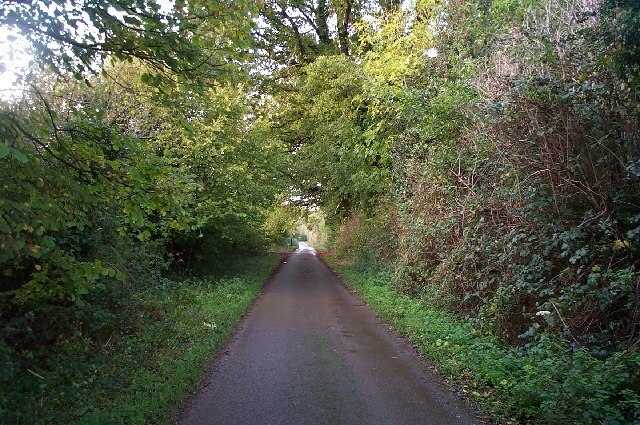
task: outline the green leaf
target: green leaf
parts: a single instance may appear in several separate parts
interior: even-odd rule
[[[3,143],[0,143],[0,159],[7,157],[11,152],[11,149]]]
[[[28,158],[20,151],[16,149],[12,149],[12,157],[19,161],[19,162],[24,164],[28,162]]]

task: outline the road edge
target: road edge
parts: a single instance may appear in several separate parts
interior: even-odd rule
[[[201,376],[200,381],[193,389],[189,395],[179,408],[174,413],[170,423],[178,424],[183,417],[185,412],[191,404],[194,397],[198,394],[206,387],[205,383],[207,375],[209,376],[219,359],[224,355],[228,354],[228,347],[235,339],[238,333],[245,323],[248,317],[250,317],[253,310],[258,301],[260,300],[268,289],[275,276],[280,270],[295,250],[284,252],[276,252],[280,257],[278,264],[272,270],[263,283],[260,290],[253,299],[251,304],[238,321],[222,347],[217,352],[211,360],[209,365]]]
[[[430,360],[417,350],[416,345],[408,336],[402,333],[386,320],[362,297],[360,293],[345,281],[343,277],[328,264],[324,257],[324,253],[318,251],[317,256],[320,260],[330,271],[341,285],[354,296],[361,300],[375,315],[378,320],[386,326],[387,330],[393,334],[405,344],[408,350],[414,353],[423,369],[435,383],[443,389],[447,390],[451,395],[459,400],[461,405],[465,407],[478,425],[489,425],[494,423],[486,413],[480,410],[472,400],[462,392],[460,388],[452,385],[445,375],[440,372]]]

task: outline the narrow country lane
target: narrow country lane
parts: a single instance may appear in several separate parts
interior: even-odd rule
[[[178,423],[186,425],[212,424],[472,424],[474,419],[464,404],[433,379],[407,344],[387,328],[364,303],[345,288],[311,249],[301,249],[290,256],[265,290],[232,340],[205,377],[204,386],[187,404]]]

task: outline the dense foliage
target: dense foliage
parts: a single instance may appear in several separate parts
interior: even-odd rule
[[[382,201],[398,209],[387,217],[399,240],[397,284],[413,294],[434,290],[445,305],[482,316],[487,325],[514,343],[542,329],[559,330],[578,344],[606,346],[611,341],[637,342],[637,249],[639,180],[635,170],[638,160],[638,66],[631,61],[636,40],[624,35],[635,5],[568,2],[539,5],[505,0],[488,6],[468,2],[379,18],[380,31],[363,26],[363,53],[359,62],[337,57],[317,59],[297,81],[297,91],[307,100],[311,118],[296,119],[291,128],[313,139],[296,150],[318,170],[316,197],[328,211],[341,204],[334,199],[341,192],[368,217],[374,210],[366,207]],[[601,15],[615,13],[619,20],[600,20]],[[381,195],[392,184],[394,197]],[[329,154],[338,160],[325,160]]]
[[[437,358],[444,336],[455,333],[455,360],[464,363],[478,386],[497,396],[491,409],[501,415],[546,422],[624,423],[639,419],[640,411],[640,134],[640,4],[635,0],[599,0],[341,1],[179,1],[165,7],[152,0],[63,2],[8,2],[0,12],[0,25],[20,31],[34,46],[35,72],[24,77],[24,95],[0,104],[0,354],[2,382],[45,378],[56,364],[47,364],[46,350],[86,336],[83,346],[96,348],[117,326],[137,290],[161,283],[161,274],[213,256],[266,245],[269,238],[308,234],[324,242],[327,227],[332,250],[373,276],[362,288],[387,311],[408,309],[408,333],[423,340],[426,354]]]
[[[138,331],[131,320],[136,308],[155,308],[155,300],[179,290],[166,283],[162,275],[193,264],[204,257],[227,257],[237,251],[253,251],[269,242],[263,219],[283,187],[280,177],[285,150],[265,130],[259,119],[249,120],[255,105],[247,87],[249,76],[238,67],[246,52],[246,39],[250,34],[251,3],[234,2],[233,7],[221,2],[175,2],[172,12],[163,12],[155,1],[75,2],[3,3],[0,25],[19,29],[35,48],[33,60],[41,69],[23,77],[23,94],[0,104],[0,343],[0,422],[45,421],[58,417],[70,395],[94,382],[103,358],[87,354],[106,352],[108,344],[135,340]],[[128,347],[140,357],[151,347]],[[37,400],[48,405],[36,408]],[[27,410],[15,410],[17,403]]]
[[[375,13],[358,24],[354,35],[358,42],[348,55],[322,56],[303,68],[286,68],[277,83],[287,82],[275,104],[279,114],[275,127],[292,146],[302,191],[324,210],[334,230],[334,247],[364,266],[391,270],[394,289],[468,320],[476,331],[496,335],[501,343],[521,347],[525,356],[542,349],[551,364],[564,365],[574,372],[596,368],[606,375],[607,363],[622,367],[609,382],[598,382],[593,375],[561,399],[537,395],[522,396],[524,405],[511,412],[521,417],[552,422],[619,423],[637,420],[640,413],[638,368],[640,292],[640,221],[639,128],[638,3],[634,1],[555,1],[500,0],[455,2],[417,2],[416,8]],[[609,395],[595,403],[590,392],[594,387]],[[591,400],[590,405],[568,406],[573,397]],[[544,416],[554,398],[553,417]],[[536,369],[540,379],[557,379]],[[516,361],[506,367],[519,368]]]

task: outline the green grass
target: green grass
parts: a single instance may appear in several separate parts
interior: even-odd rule
[[[124,308],[135,310],[128,313],[129,320],[124,329],[115,329],[99,341],[76,336],[66,341],[58,341],[42,359],[48,363],[40,369],[39,377],[28,371],[18,375],[19,384],[14,388],[3,388],[4,423],[153,424],[170,423],[186,399],[194,391],[218,350],[224,345],[239,320],[252,303],[267,276],[277,263],[277,255],[268,255],[248,258],[235,258],[224,268],[218,267],[215,275],[200,274],[198,278],[162,280],[155,285],[133,292],[133,299],[128,300]]]
[[[427,301],[398,294],[391,286],[391,273],[367,273],[350,265],[340,264],[329,256],[328,261],[352,288],[356,290],[371,307],[400,332],[408,336],[417,346],[419,351],[448,379],[450,384],[461,389],[481,409],[500,421],[517,421],[546,424],[640,424],[640,354],[636,351],[623,350],[600,359],[585,350],[543,336],[536,345],[525,348],[506,345],[489,333],[481,333],[470,324],[445,311],[432,307]]]

